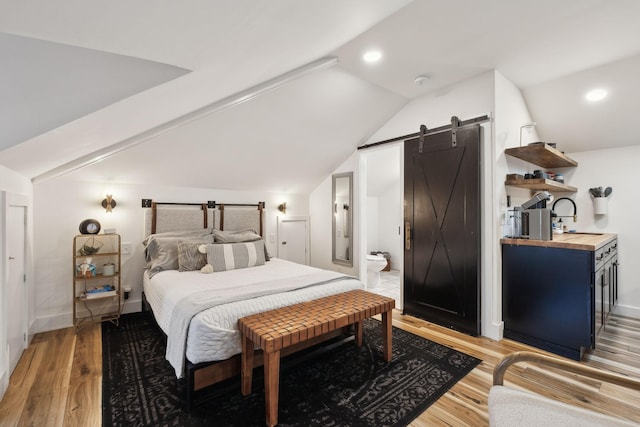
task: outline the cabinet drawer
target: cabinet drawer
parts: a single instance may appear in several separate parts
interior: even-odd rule
[[[613,241],[596,250],[594,256],[595,265],[595,269],[597,270],[608,261],[617,254],[617,239]]]
[[[604,246],[596,250],[594,256],[595,266],[595,270],[597,271],[598,270],[605,264],[606,260],[606,256],[605,254],[607,245]]]

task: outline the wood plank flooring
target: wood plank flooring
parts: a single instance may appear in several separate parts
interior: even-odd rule
[[[0,426],[101,426],[101,331],[99,323],[85,327],[76,335],[73,328],[38,334],[23,355],[11,378],[9,387],[0,405]],[[395,326],[479,358],[484,361],[413,422],[412,426],[488,426],[487,399],[492,382],[492,369],[502,356],[514,351],[530,350],[545,353],[530,347],[510,340],[494,341],[483,337],[475,338],[446,329],[394,311],[393,322]],[[509,369],[505,378],[505,384],[516,388],[527,389],[558,400],[640,422],[640,393],[549,369],[535,367],[527,364],[519,364]],[[600,368],[640,378],[640,321],[613,315],[604,333],[599,337],[597,349],[588,353],[582,362]]]

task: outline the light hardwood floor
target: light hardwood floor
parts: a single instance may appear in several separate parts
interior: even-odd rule
[[[38,334],[23,355],[11,378],[10,385],[0,405],[0,426],[101,426],[101,333],[100,324],[84,327],[77,335],[72,328]],[[487,397],[492,381],[492,369],[502,356],[514,351],[530,350],[537,351],[531,347],[508,340],[498,342],[482,337],[474,338],[395,312],[393,321],[395,326],[479,358],[484,361],[413,422],[411,426],[488,426]],[[640,422],[640,393],[549,369],[538,368],[524,363],[509,369],[504,384],[534,391],[552,398]],[[606,331],[599,339],[598,348],[585,356],[583,363],[640,378],[640,321],[613,315]]]

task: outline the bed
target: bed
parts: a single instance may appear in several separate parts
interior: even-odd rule
[[[187,403],[192,404],[194,392],[239,373],[240,335],[237,325],[238,318],[264,311],[355,289],[363,289],[363,284],[356,278],[271,257],[265,247],[263,237],[264,203],[250,204],[226,204],[209,202],[193,204],[154,203],[145,215],[145,256],[147,264],[143,282],[145,305],[152,311],[157,323],[167,336],[167,358],[174,369],[177,378],[187,377]]]

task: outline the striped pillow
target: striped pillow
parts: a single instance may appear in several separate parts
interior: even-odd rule
[[[213,271],[223,271],[251,267],[265,264],[264,245],[264,240],[257,240],[259,241],[225,244],[211,244],[206,246],[207,258],[207,262],[213,267]]]

